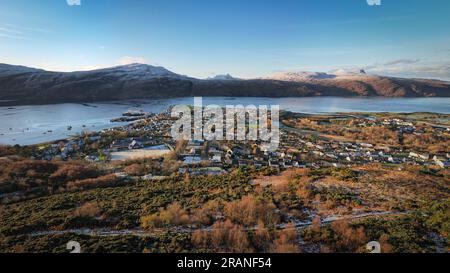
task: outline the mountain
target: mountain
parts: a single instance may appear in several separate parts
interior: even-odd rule
[[[276,73],[271,76],[266,78],[267,79],[286,81],[292,81],[297,82],[302,81],[313,80],[328,79],[336,77],[335,75],[319,72],[283,72],[279,73]]]
[[[293,72],[277,73],[265,79],[293,82],[318,86],[326,90],[344,90],[354,95],[365,96],[405,97],[450,97],[450,83],[438,80],[418,79],[412,79],[389,77],[368,74],[363,70],[356,71],[338,70],[333,73],[307,72]]]
[[[36,69],[23,66],[11,65],[4,64],[0,64],[0,75],[6,75],[26,73],[37,72],[42,72],[45,70]]]
[[[0,101],[3,105],[55,103],[66,102],[86,102],[145,98],[149,97],[162,98],[170,96],[186,95],[185,91],[191,89],[193,79],[172,72],[162,67],[158,67],[142,64],[133,64],[89,71],[65,72],[54,72],[30,69],[18,69],[14,66],[3,65],[2,69],[8,73],[0,73]]]
[[[215,77],[211,77],[206,80],[213,80],[224,81],[237,80],[241,80],[238,78],[236,78],[232,76],[229,74],[225,74],[221,75],[216,75]]]
[[[152,98],[165,98],[195,96],[234,96],[267,97],[336,96],[375,96],[398,97],[450,97],[450,83],[436,80],[409,79],[377,76],[367,74],[362,71],[352,73],[344,72],[326,73],[294,72],[278,73],[267,78],[240,80],[228,75],[224,75],[205,80],[197,79],[177,74],[162,67],[140,64],[133,64],[89,71],[67,72],[53,72],[20,66],[0,64],[0,105],[46,104],[68,102],[86,102]]]
[[[134,64],[119,66],[91,71],[73,72],[82,75],[82,74],[103,73],[112,76],[116,76],[126,80],[138,80],[156,78],[161,78],[165,77],[170,78],[187,78],[187,77],[172,72],[163,67],[159,67],[143,64],[134,63]]]

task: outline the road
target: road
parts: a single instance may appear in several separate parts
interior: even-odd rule
[[[35,232],[27,234],[32,237],[46,236],[51,235],[57,235],[72,234],[99,237],[122,236],[150,237],[162,232],[169,231],[184,233],[191,233],[200,230],[211,232],[217,230],[210,227],[201,229],[191,228],[156,229],[149,231],[138,228],[134,229],[115,230],[104,228],[93,229],[87,228],[62,230],[51,230]],[[327,217],[322,220],[322,224],[330,224],[337,221],[344,220],[354,220],[372,217],[408,215],[408,212],[388,212],[374,212],[342,217],[336,216]],[[299,230],[307,228],[312,225],[312,221],[294,221],[295,228]],[[275,226],[279,229],[285,229],[288,224],[286,223]],[[243,229],[246,231],[256,230],[257,227],[251,227]]]

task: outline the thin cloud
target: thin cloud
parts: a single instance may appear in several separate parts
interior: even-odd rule
[[[0,24],[0,37],[2,38],[18,40],[26,40],[31,39],[33,35],[46,33],[50,33],[48,30],[37,28],[24,27],[10,24]]]
[[[419,59],[402,59],[380,64],[376,64],[363,67],[363,69],[370,73],[391,76],[408,77],[429,78],[433,78],[445,80],[450,80],[450,62],[448,61],[431,62],[423,61]]]
[[[285,26],[275,27],[278,29],[289,29],[293,30],[303,28],[310,28],[330,26],[331,27],[336,27],[336,25],[359,25],[369,23],[393,22],[398,21],[407,20],[411,20],[417,17],[410,15],[400,15],[398,16],[391,16],[371,18],[366,18],[346,19],[325,21],[315,22],[305,22],[301,24],[283,25]]]
[[[51,31],[47,29],[32,27],[28,27],[10,24],[8,22],[7,24],[3,24],[3,26],[11,31],[20,32],[23,34],[27,33],[31,33],[35,32],[40,33],[51,33]]]
[[[4,27],[0,27],[0,32],[7,33],[9,33],[21,35],[23,34],[23,32],[18,30]]]
[[[383,64],[386,66],[392,66],[406,64],[414,64],[420,62],[420,59],[400,59],[398,60],[393,61]]]
[[[1,32],[1,29],[0,32],[0,37],[12,39],[22,40],[27,38],[26,37],[18,35],[14,35],[9,33]]]
[[[149,63],[146,58],[142,57],[125,56],[120,58],[114,63],[110,64],[101,64],[85,66],[80,68],[81,71],[85,71],[102,69],[117,66],[127,65],[136,63],[147,64]]]

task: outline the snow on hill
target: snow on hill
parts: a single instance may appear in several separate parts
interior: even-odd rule
[[[63,72],[49,72],[44,70],[14,65],[0,64],[0,74],[7,75],[21,74],[25,73],[42,72],[46,72],[50,73],[64,77],[83,77],[91,75],[101,75],[118,77],[128,79],[128,80],[135,79],[143,80],[147,79],[167,77],[168,78],[179,78],[185,79],[189,77],[180,75],[170,71],[163,67],[147,65],[148,64],[139,64],[135,63],[133,64],[125,65],[93,70],[87,71]]]
[[[46,104],[53,103],[105,101],[127,99],[137,99],[197,96],[237,96],[260,97],[290,97],[313,96],[373,96],[396,97],[431,97],[435,96],[450,97],[450,84],[442,81],[409,79],[368,75],[362,71],[351,73],[347,71],[338,71],[331,73],[297,72],[279,73],[269,78],[261,79],[238,80],[229,75],[220,75],[208,80],[201,80],[173,73],[165,68],[142,64],[133,64],[89,71],[67,72],[53,72],[18,66],[0,64],[0,101],[7,101],[2,105]]]
[[[319,72],[280,72],[272,75],[267,78],[268,79],[276,80],[289,81],[299,81],[312,80],[327,79],[331,79],[336,77],[335,75]]]
[[[225,74],[221,75],[217,75],[214,77],[207,78],[207,80],[218,80],[222,81],[227,80],[241,80],[239,79],[234,77],[229,74]]]
[[[78,73],[101,73],[117,75],[126,76],[130,78],[137,78],[141,79],[146,78],[157,78],[161,77],[178,78],[188,78],[185,76],[183,76],[170,71],[163,67],[144,64],[133,63],[135,64],[124,65],[108,68],[89,71],[81,72],[75,72]]]
[[[354,71],[346,70],[337,70],[329,73],[319,72],[282,72],[276,73],[264,79],[297,82],[305,82],[321,80],[331,80],[336,79],[334,80],[345,79],[355,77],[372,77],[366,74],[364,70]]]
[[[26,67],[24,66],[15,65],[11,65],[0,63],[0,73],[5,75],[6,74],[19,74],[26,73],[39,72],[43,72],[44,70]]]

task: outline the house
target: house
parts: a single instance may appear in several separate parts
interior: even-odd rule
[[[91,155],[87,155],[85,158],[86,161],[93,162],[99,162],[99,158],[97,156]]]
[[[143,180],[152,180],[153,176],[152,174],[148,174],[143,176],[140,178]]]
[[[440,161],[446,161],[446,158],[443,156],[436,155],[433,157],[433,161],[437,162]]]
[[[410,151],[409,157],[416,158],[424,160],[429,160],[430,155],[425,153],[411,152]]]
[[[290,161],[285,161],[284,163],[284,167],[288,169],[288,168],[292,168],[293,167],[293,163]]]
[[[183,164],[190,165],[198,164],[202,162],[202,161],[201,157],[197,156],[185,156],[184,159]]]
[[[100,140],[101,138],[101,136],[90,136],[89,139],[89,141],[94,142],[96,142]]]
[[[214,163],[221,163],[222,161],[222,156],[220,154],[216,154],[212,157],[211,161]]]
[[[131,143],[128,145],[128,149],[130,150],[135,149],[143,148],[143,144],[141,142],[134,139],[133,139]]]
[[[442,161],[438,160],[437,162],[436,160],[436,164],[442,168],[449,168],[450,166],[450,162],[448,161]]]
[[[224,172],[221,168],[215,167],[211,167],[209,168],[196,168],[194,169],[190,168],[185,170],[184,173],[188,173],[192,175],[198,176],[203,175],[219,175],[224,173]]]
[[[239,160],[238,163],[239,167],[243,167],[248,165],[248,162],[241,160]]]
[[[128,148],[129,144],[130,144],[128,140],[116,140],[111,143],[110,148],[113,151],[118,151],[123,149]]]
[[[129,178],[129,175],[127,173],[123,172],[118,172],[114,174],[116,175],[115,176],[118,178],[124,179]]]
[[[279,165],[278,161],[274,160],[269,160],[269,167],[275,168],[279,168]]]

